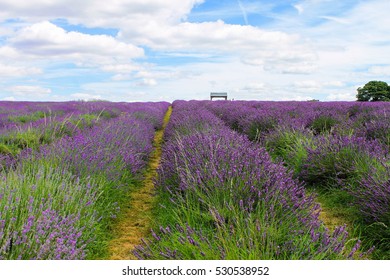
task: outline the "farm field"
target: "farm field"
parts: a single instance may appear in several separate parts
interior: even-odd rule
[[[159,103],[70,102],[56,104],[38,103],[34,104],[22,103],[1,104],[1,110],[5,111],[2,117],[3,129],[1,137],[2,152],[1,161],[2,166],[0,192],[0,259],[93,259],[105,257],[107,244],[110,238],[112,224],[123,205],[127,205],[128,194],[142,178],[141,172],[147,164],[149,155],[153,148],[152,143],[155,131],[161,127],[163,118],[169,104],[165,102]],[[32,121],[31,116],[36,114],[37,110],[42,110],[42,118]],[[21,116],[28,121],[20,123]]]
[[[2,179],[0,189],[0,259],[253,259],[305,260],[340,259],[390,259],[390,157],[390,107],[388,103],[330,102],[191,101],[150,103],[72,102],[54,103],[0,102],[0,163]]]

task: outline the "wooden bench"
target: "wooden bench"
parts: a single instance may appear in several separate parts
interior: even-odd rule
[[[225,92],[211,92],[210,95],[210,99],[213,100],[213,98],[225,98],[223,99],[227,100],[227,93]]]

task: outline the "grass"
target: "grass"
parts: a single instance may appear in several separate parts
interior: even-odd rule
[[[70,116],[61,121],[57,121],[53,118],[49,116],[43,127],[34,127],[30,126],[24,129],[19,128],[6,134],[0,135],[0,154],[10,154],[14,156],[19,154],[23,150],[28,148],[35,150],[44,144],[49,144],[56,140],[65,136],[72,136],[76,131],[91,128],[99,121],[100,117],[106,119],[117,116],[115,114],[105,113],[103,111],[98,114],[84,114],[77,116]],[[43,114],[42,118],[46,118],[46,115],[42,112],[38,111],[37,114],[32,114],[32,116],[40,116]],[[28,121],[23,122],[19,121],[20,123],[24,123]],[[26,116],[18,116],[22,118]],[[28,120],[32,121],[34,120],[30,119]]]
[[[29,122],[33,122],[47,117],[50,113],[49,114],[45,112],[41,111],[35,111],[34,113],[22,115],[10,116],[8,118],[9,121],[12,122],[24,124]]]
[[[320,115],[313,120],[309,126],[309,127],[313,132],[316,135],[330,132],[331,130],[338,122],[337,120],[329,116],[324,115]]]
[[[164,160],[160,175],[157,202],[159,211],[155,211],[156,218],[151,238],[134,252],[139,258],[154,259],[324,259],[341,259],[346,258],[348,247],[342,252],[346,236],[341,229],[334,233],[334,237],[330,237],[322,226],[316,222],[310,204],[310,198],[306,199],[289,175],[283,173],[285,168],[270,163],[262,150],[255,149],[248,140],[236,134],[200,134],[181,138],[177,135],[168,141],[173,141],[165,151]],[[289,187],[297,189],[293,194]],[[299,203],[306,206],[297,207]],[[258,168],[261,161],[262,168]],[[285,188],[279,186],[280,182]],[[255,160],[257,155],[259,162]]]
[[[121,206],[127,205],[130,191],[136,183],[135,176],[130,169],[117,153],[118,145],[113,143],[105,141],[105,137],[110,136],[117,122],[104,123],[100,124],[103,129],[96,135],[88,135],[89,121],[94,125],[95,116],[83,114],[76,125],[83,122],[87,123],[82,134],[88,137],[88,145],[101,148],[87,158],[79,158],[82,142],[70,139],[40,149],[41,140],[35,130],[20,131],[17,138],[14,133],[9,139],[17,143],[14,139],[21,139],[28,142],[23,148],[27,147],[36,149],[36,153],[32,153],[28,158],[24,158],[13,169],[1,171],[0,176],[4,178],[0,184],[0,234],[0,259],[85,259],[101,259],[107,256],[108,241],[112,238],[111,231],[114,219],[118,213]],[[53,141],[58,137],[63,136],[69,122],[55,123],[54,132],[50,126],[44,131],[53,133],[50,137]],[[97,156],[110,154],[115,155],[106,161],[104,171],[93,167],[102,163],[92,160]],[[123,116],[121,128],[134,125],[133,133],[137,132],[137,126]],[[123,133],[121,140],[130,135]],[[4,152],[9,145],[5,145],[1,148]],[[66,152],[66,157],[62,156],[60,152]],[[121,176],[112,177],[114,173]],[[125,145],[131,145],[128,140]]]
[[[312,121],[310,127],[312,134],[298,130],[276,127],[274,131],[265,131],[260,145],[263,144],[275,162],[282,162],[298,178],[305,181],[308,192],[317,196],[316,200],[321,206],[320,218],[326,227],[333,231],[338,227],[345,224],[351,238],[356,240],[363,239],[362,250],[369,251],[375,243],[376,245],[385,241],[374,242],[375,229],[384,231],[384,226],[377,223],[367,226],[362,217],[353,197],[342,184],[355,188],[359,181],[374,170],[379,174],[383,174],[385,170],[384,166],[375,158],[371,155],[357,147],[351,147],[347,146],[337,149],[329,139],[334,136],[330,133],[338,122],[331,117],[321,116]],[[386,254],[380,248],[370,257],[375,258],[386,258]],[[318,142],[316,134],[323,138],[322,142]],[[252,140],[257,140],[251,135],[247,136]]]
[[[144,173],[144,177],[143,181],[136,184],[136,188],[132,189],[127,195],[127,201],[122,204],[126,205],[117,222],[113,225],[112,238],[109,242],[107,256],[102,257],[114,260],[135,259],[135,257],[132,253],[136,245],[141,244],[141,239],[149,236],[151,226],[154,215],[152,211],[154,207],[155,195],[154,191],[155,189],[154,181],[157,175],[157,169],[159,165],[162,151],[161,148],[164,132],[172,111],[170,106],[165,116],[163,126],[160,130],[156,131],[155,136],[153,141],[154,149],[150,157],[148,166]]]
[[[247,134],[249,139],[253,141],[259,140],[260,136],[273,130],[277,125],[276,121],[274,119],[270,118],[260,118],[262,119],[257,119],[253,121],[250,125],[248,131],[245,133]]]
[[[5,220],[5,223],[11,225],[9,229],[15,233],[8,232],[8,235],[20,235],[27,220],[30,216],[34,216],[36,224],[42,215],[42,204],[57,212],[63,218],[74,216],[78,217],[75,227],[82,232],[82,240],[86,245],[86,256],[78,255],[77,258],[98,259],[105,255],[113,219],[117,213],[120,206],[128,202],[126,197],[134,183],[134,176],[129,171],[123,170],[121,178],[115,181],[110,180],[105,173],[83,173],[76,175],[70,171],[74,168],[54,155],[47,157],[26,159],[15,169],[3,174],[6,178],[0,191],[2,197],[12,197],[8,202],[4,199],[0,210],[1,216],[0,220]],[[15,259],[21,254],[23,259],[29,259],[34,256],[35,251],[31,252],[23,246],[17,251],[15,245],[12,254],[4,255],[4,252],[0,252],[0,257]],[[35,236],[32,232],[29,236],[32,241],[32,247],[38,246],[33,242]],[[9,223],[10,219],[15,220],[17,224]],[[14,211],[10,212],[13,207],[17,207]],[[50,229],[46,234],[51,234]],[[51,259],[56,257],[50,256]]]
[[[296,176],[301,172],[302,168],[306,161],[307,157],[307,149],[314,146],[313,140],[313,136],[296,130],[290,130],[281,128],[266,137],[264,145],[275,162],[282,160],[287,168],[293,171]]]
[[[158,194],[159,199],[155,204],[159,206],[155,212],[156,219],[154,223],[155,234],[152,236],[155,240],[147,245],[155,253],[150,255],[152,259],[243,259],[247,260],[266,259],[302,259],[302,256],[309,256],[308,251],[313,252],[312,259],[344,258],[340,255],[334,254],[327,250],[321,253],[314,253],[318,249],[307,233],[300,234],[298,238],[292,238],[293,232],[299,230],[298,222],[291,213],[269,219],[267,210],[270,205],[258,205],[253,212],[249,215],[233,202],[231,197],[226,191],[216,192],[206,196],[201,192],[189,193],[181,200],[172,202],[172,195],[162,189]],[[284,250],[279,248],[292,241],[291,247],[295,248],[288,253]],[[169,250],[171,249],[181,253],[175,255]],[[274,207],[278,207],[277,200]],[[286,210],[279,209],[281,213]]]
[[[358,239],[362,241],[361,248],[357,253],[365,251],[370,251],[374,248],[376,249],[364,257],[371,259],[389,259],[390,256],[388,250],[385,250],[387,244],[380,244],[381,242],[388,243],[383,239],[384,233],[379,232],[387,230],[385,224],[377,223],[367,224],[363,219],[359,212],[359,210],[355,204],[354,198],[345,190],[341,189],[338,187],[331,189],[324,190],[323,188],[318,188],[314,186],[307,187],[310,192],[316,193],[317,197],[317,200],[321,205],[322,210],[320,216],[321,219],[329,229],[334,230],[334,227],[346,223],[350,238],[354,239]]]
[[[303,179],[306,183],[306,188],[310,193],[314,193],[322,208],[320,218],[329,229],[333,231],[338,226],[346,224],[351,238],[362,240],[362,250],[370,250],[373,246],[382,247],[377,245],[382,242],[372,242],[379,237],[373,238],[376,235],[375,228],[380,230],[381,226],[377,224],[369,225],[365,222],[355,202],[355,198],[350,194],[345,186],[349,185],[349,188],[356,188],[360,180],[372,172],[372,170],[376,170],[376,176],[381,176],[385,171],[385,167],[375,158],[355,147],[346,146],[338,149],[332,144],[325,141],[327,145],[319,145],[314,140],[300,133],[282,130],[273,135],[270,135],[266,141],[266,147],[273,157],[274,160],[282,160],[287,167],[292,170],[296,177],[300,177],[300,174],[304,174]],[[380,249],[374,251],[371,257],[379,259],[386,258],[387,253]],[[324,149],[320,154],[313,153],[308,161],[308,149]]]
[[[353,197],[346,191],[342,189],[336,187],[336,188],[324,190],[322,187],[314,186],[308,186],[307,188],[309,192],[315,194],[317,202],[320,203],[322,210],[320,216],[323,218],[321,219],[330,230],[332,231],[336,228],[334,227],[346,224],[348,228],[352,230],[356,224],[359,220],[358,215],[358,210],[353,203]]]
[[[0,226],[0,230],[2,237],[0,241],[0,258],[7,259],[22,259],[43,258],[56,259],[58,254],[62,257],[68,257],[60,252],[56,242],[47,243],[51,236],[56,236],[60,234],[79,232],[86,228],[96,227],[98,217],[92,205],[99,199],[100,190],[95,181],[87,178],[80,180],[70,173],[63,169],[59,169],[44,161],[27,161],[17,169],[9,171],[0,183],[0,218],[5,228]],[[75,220],[72,224],[67,226],[65,232],[52,224],[51,218],[45,216],[45,211],[50,211],[59,218],[58,223],[67,219]],[[88,240],[96,237],[92,234],[84,231],[83,237],[73,238],[75,245],[68,244],[69,248],[78,251],[75,247],[84,245]],[[82,258],[83,254],[79,252],[76,257]]]
[[[4,180],[0,184],[0,235],[4,237],[0,242],[0,258],[28,259],[38,255],[47,258],[62,256],[72,255],[69,248],[75,248],[74,257],[94,259],[133,259],[142,254],[145,258],[166,259],[300,259],[304,257],[316,259],[343,259],[343,255],[332,253],[329,248],[323,251],[314,241],[310,229],[300,227],[301,221],[288,209],[282,207],[280,201],[283,196],[277,196],[264,205],[259,199],[251,211],[246,211],[237,199],[253,174],[249,172],[247,177],[218,181],[218,175],[198,177],[197,172],[208,173],[208,162],[193,171],[190,167],[191,163],[189,159],[181,165],[176,165],[176,174],[164,183],[170,188],[160,187],[156,192],[154,184],[161,156],[161,148],[164,130],[171,114],[168,110],[163,128],[155,133],[153,153],[141,183],[120,162],[113,161],[111,167],[122,174],[115,180],[103,172],[90,172],[88,160],[84,164],[85,169],[63,162],[59,155],[25,160],[16,168],[0,174]],[[337,121],[330,117],[320,117],[311,122],[311,132],[276,127],[274,123],[254,123],[249,135],[250,139],[264,144],[275,162],[282,161],[295,177],[306,181],[307,191],[316,195],[316,200],[321,206],[320,219],[324,224],[321,229],[327,228],[332,232],[337,232],[340,225],[346,224],[349,234],[350,242],[343,243],[342,236],[332,242],[346,245],[344,250],[350,250],[356,240],[362,239],[362,250],[355,253],[356,259],[361,252],[369,250],[374,245],[378,247],[371,257],[375,259],[388,259],[389,230],[386,224],[365,221],[349,189],[358,187],[358,182],[374,169],[379,177],[386,171],[379,160],[359,148],[341,145],[336,150],[332,138]],[[26,130],[16,130],[0,137],[0,154],[15,156],[25,149],[39,150],[42,144],[49,144],[64,136],[72,136],[76,129],[88,130],[98,122],[119,115],[103,111],[97,114],[85,114],[59,122],[51,121],[43,131],[29,126]],[[206,122],[193,127],[184,123],[178,134],[190,136],[197,130],[212,131],[212,126]],[[47,117],[39,111],[34,114],[15,117],[11,120],[22,124]],[[81,235],[59,249],[50,236],[77,236]],[[177,183],[179,176],[184,176],[189,188],[183,191]],[[149,119],[146,113],[137,113],[138,119]],[[62,222],[67,224],[61,232],[55,225]],[[114,224],[113,219],[118,213],[119,206],[123,210]],[[206,146],[201,146],[194,153],[200,153]],[[318,239],[326,238],[320,230]],[[55,219],[45,215],[47,209]],[[235,163],[228,161],[226,170]],[[45,246],[55,246],[49,252]],[[81,153],[81,149],[75,149],[74,154]],[[142,243],[145,238],[154,241]],[[84,245],[86,250],[76,251]],[[277,213],[270,219],[269,213]],[[265,133],[260,139],[259,132]],[[202,183],[209,189],[201,188]],[[284,245],[289,250],[281,250]],[[32,219],[36,224],[30,226]],[[256,182],[261,188],[261,182]]]

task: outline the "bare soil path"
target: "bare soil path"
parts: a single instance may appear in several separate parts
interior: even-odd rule
[[[324,224],[330,231],[331,232],[333,232],[337,227],[342,226],[345,224],[350,228],[351,227],[348,222],[349,221],[346,221],[344,216],[340,213],[338,213],[329,208],[326,207],[320,203],[321,207],[321,211],[319,217],[320,219]]]
[[[161,148],[164,132],[172,111],[170,106],[164,118],[163,128],[157,131],[156,131],[153,144],[154,146],[154,150],[151,155],[148,166],[144,175],[144,179],[140,188],[135,190],[131,193],[131,199],[129,203],[129,207],[124,210],[124,214],[114,226],[113,230],[114,234],[114,239],[112,239],[108,245],[109,259],[114,260],[123,260],[136,259],[132,252],[135,247],[141,243],[141,238],[147,237],[150,233],[151,223],[153,218],[152,213],[153,202],[155,198],[154,195],[154,181],[157,176],[157,168],[160,162],[162,149]]]

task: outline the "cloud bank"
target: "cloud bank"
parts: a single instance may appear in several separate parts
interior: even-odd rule
[[[390,21],[387,12],[390,7],[390,2],[386,0],[360,1],[312,0],[284,1],[255,1],[245,0],[235,1],[173,0],[115,0],[110,2],[91,0],[80,1],[70,0],[47,1],[43,0],[19,1],[2,0],[0,4],[0,83],[5,90],[0,94],[0,99],[32,99],[63,100],[93,96],[114,101],[145,100],[205,99],[214,90],[229,91],[231,98],[240,99],[304,100],[314,98],[322,100],[353,100],[357,85],[361,85],[370,80],[386,80],[390,72],[390,58],[388,54],[390,35],[387,31]]]

